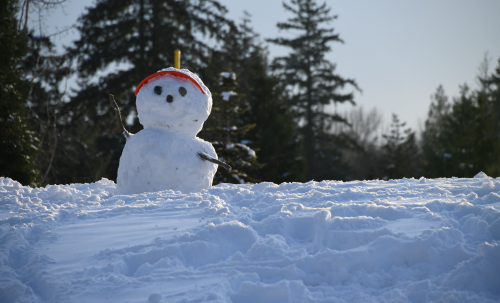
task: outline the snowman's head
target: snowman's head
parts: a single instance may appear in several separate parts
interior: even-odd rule
[[[202,128],[204,122],[208,117],[211,111],[212,105],[212,99],[210,91],[196,75],[185,69],[181,70],[173,68],[167,68],[152,75],[143,80],[136,89],[136,102],[139,120],[145,128],[154,127],[180,132],[184,132],[196,135]]]

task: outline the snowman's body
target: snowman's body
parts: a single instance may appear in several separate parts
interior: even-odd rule
[[[117,182],[117,189],[120,194],[133,194],[165,190],[169,189],[184,192],[194,192],[209,188],[212,184],[213,177],[217,169],[216,165],[208,161],[204,161],[198,157],[198,153],[204,153],[212,157],[217,158],[216,152],[210,143],[196,137],[210,113],[212,104],[211,94],[198,77],[186,70],[178,70],[171,68],[159,72],[157,76],[147,79],[138,87],[137,96],[137,102],[138,118],[145,129],[128,138],[120,160]],[[160,74],[166,70],[167,74]]]

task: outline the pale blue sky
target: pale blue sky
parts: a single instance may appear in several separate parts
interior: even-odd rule
[[[339,18],[331,24],[339,34],[346,44],[337,43],[332,45],[333,51],[328,55],[328,59],[337,64],[337,72],[342,76],[356,79],[364,93],[356,95],[356,103],[366,109],[375,107],[384,114],[385,122],[390,123],[391,113],[396,113],[414,129],[418,130],[418,120],[424,123],[431,96],[439,84],[443,85],[447,94],[453,96],[458,95],[458,85],[467,82],[471,87],[476,85],[475,77],[478,72],[478,67],[487,51],[492,60],[491,67],[495,68],[500,57],[500,1],[496,0],[433,0],[406,1],[394,0],[352,0],[348,1],[326,0],[327,4]],[[271,38],[289,34],[277,31],[276,22],[285,21],[290,15],[284,11],[280,0],[220,0],[229,10],[229,17],[237,22],[243,15],[243,11],[247,10],[252,16],[252,27],[263,38]],[[74,23],[85,7],[92,5],[93,0],[70,0],[65,9],[65,13],[55,10],[46,21],[46,32],[52,32]],[[56,38],[55,42],[61,45],[69,43],[78,37],[78,33],[74,30],[61,37]],[[269,45],[271,57],[286,54],[286,49]],[[337,110],[343,111],[352,107],[348,105],[338,106]],[[33,13],[31,24],[35,25],[36,17]]]

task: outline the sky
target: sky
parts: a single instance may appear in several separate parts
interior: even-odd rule
[[[356,104],[367,110],[374,108],[383,114],[385,123],[389,124],[393,113],[397,115],[413,129],[418,131],[425,120],[432,95],[439,85],[443,85],[447,96],[458,96],[459,86],[465,83],[475,88],[479,66],[487,53],[491,61],[491,70],[497,67],[500,56],[500,0],[465,1],[461,0],[442,0],[438,1],[356,0],[349,1],[325,0],[332,13],[339,17],[328,25],[334,28],[345,43],[331,43],[332,51],[326,58],[337,65],[336,72],[346,78],[354,78],[362,90],[355,95]],[[263,39],[283,36],[293,36],[293,32],[279,32],[275,23],[286,21],[292,15],[283,9],[281,0],[218,0],[229,9],[228,17],[236,21],[240,20],[245,10],[251,14],[253,28]],[[63,10],[55,10],[45,19],[43,28],[46,33],[52,33],[73,25],[77,19],[95,0],[69,0]],[[61,48],[79,37],[77,30],[71,30],[53,39]],[[288,54],[286,48],[268,45],[271,58]],[[342,113],[354,107],[347,105],[337,105],[336,110]],[[38,28],[38,16],[32,14],[30,24]]]

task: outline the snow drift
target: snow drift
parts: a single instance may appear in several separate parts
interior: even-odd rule
[[[323,182],[241,185],[222,184],[199,193],[184,194],[170,190],[136,195],[117,195],[115,183],[105,179],[93,184],[51,185],[44,188],[24,187],[9,178],[0,178],[0,302],[498,302],[500,296],[500,180],[479,174],[472,179],[408,179],[384,181]]]

